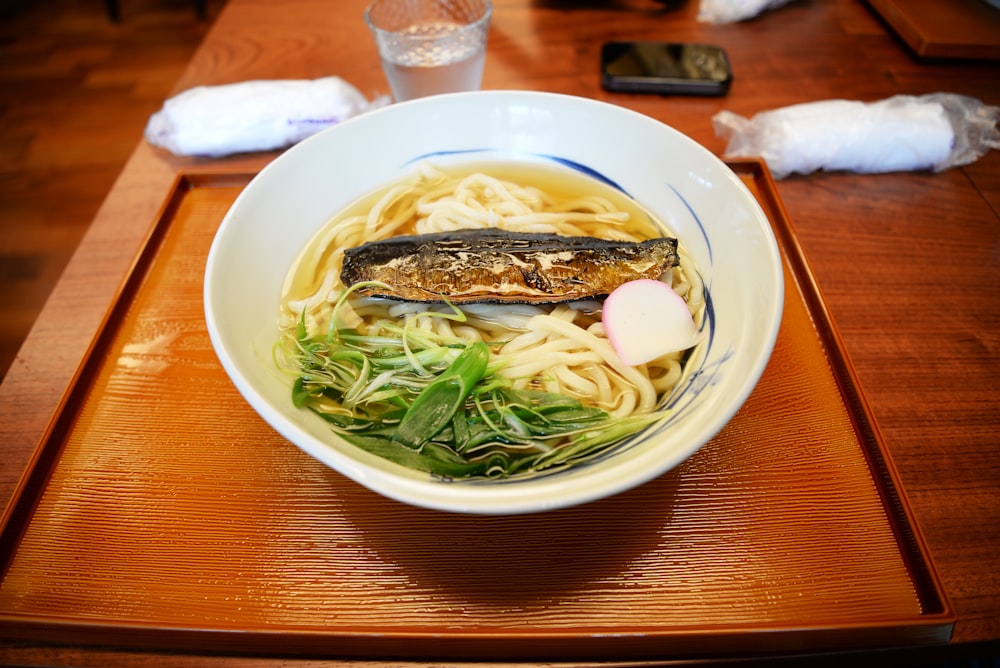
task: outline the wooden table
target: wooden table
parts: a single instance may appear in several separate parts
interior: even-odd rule
[[[957,616],[951,647],[918,654],[885,654],[885,661],[998,652],[982,645],[1000,641],[1000,153],[995,151],[969,166],[936,174],[923,172],[876,175],[821,173],[780,181],[779,191],[850,355]],[[709,118],[724,108],[745,115],[798,102],[834,98],[873,100],[900,93],[956,92],[1000,105],[1000,64],[973,62],[926,62],[916,59],[861,0],[800,0],[746,23],[718,26],[697,23],[695,1],[665,5],[639,0],[573,3],[568,0],[496,0],[483,88],[542,90],[590,97],[625,106],[668,123],[721,155],[725,141],[715,136]],[[213,161],[175,158],[140,141],[0,388],[0,496],[8,502],[40,438],[178,174],[184,169],[257,170],[277,154],[248,155]],[[261,78],[311,78],[337,73],[371,96],[388,90],[362,21],[363,0],[286,0],[231,0],[175,89]],[[600,89],[597,64],[601,41],[636,38],[713,42],[727,48],[737,75],[729,96],[719,99],[673,98],[607,93]],[[0,660],[7,662],[147,665],[164,658],[156,653],[7,641],[0,645]],[[185,665],[214,664],[223,658],[173,657]]]

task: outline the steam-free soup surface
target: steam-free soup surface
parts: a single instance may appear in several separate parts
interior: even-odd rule
[[[293,378],[295,403],[324,417],[335,433],[354,445],[404,465],[445,478],[470,477],[510,478],[556,471],[604,456],[634,433],[662,416],[657,405],[681,380],[686,351],[673,353],[636,367],[624,364],[609,344],[601,320],[601,301],[593,300],[550,305],[435,305],[362,297],[339,281],[344,249],[393,236],[485,227],[635,241],[669,234],[644,208],[607,184],[569,168],[537,163],[492,163],[440,168],[425,164],[405,178],[365,195],[325,223],[289,270],[279,316],[284,334],[277,349],[278,363]],[[696,322],[703,314],[703,286],[681,245],[681,264],[659,277],[686,300]],[[445,412],[448,419],[427,417]]]

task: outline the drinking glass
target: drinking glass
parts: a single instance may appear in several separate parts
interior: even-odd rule
[[[375,0],[366,10],[365,19],[377,45],[383,68],[395,101],[402,101],[438,93],[478,90],[481,85],[487,39],[492,7],[490,0]]]

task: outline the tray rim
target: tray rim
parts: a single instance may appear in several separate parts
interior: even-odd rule
[[[704,642],[727,635],[752,640],[746,646],[755,651],[794,651],[803,649],[803,641],[821,629],[825,640],[851,639],[849,645],[830,644],[830,650],[847,650],[896,644],[929,645],[949,642],[958,616],[942,584],[930,552],[840,334],[766,164],[757,158],[724,160],[739,178],[754,182],[754,196],[767,215],[781,251],[819,337],[889,523],[922,608],[921,614],[871,622],[769,626],[757,623],[612,632],[598,627],[570,630],[525,631],[508,629],[457,631],[447,637],[448,647],[432,658],[482,659],[484,646],[489,646],[489,657],[515,659],[592,659],[595,652],[607,652],[606,658],[648,658],[662,655],[662,643],[669,640],[670,653],[689,651],[702,656]],[[269,628],[166,626],[151,622],[6,613],[0,609],[0,638],[28,639],[88,645],[108,643],[93,639],[112,630],[131,647],[151,650],[184,648],[217,651],[280,651],[285,642],[299,655],[328,654],[334,646],[338,656],[414,658],[407,645],[420,638],[441,640],[441,632],[420,629],[378,632],[350,630],[315,630],[277,626]],[[84,399],[90,374],[104,363],[100,352],[114,340],[118,319],[129,306],[187,194],[197,188],[245,186],[257,173],[256,169],[185,168],[178,171],[84,354],[43,431],[0,519],[0,583],[4,579],[51,476],[59,462],[62,447],[52,444],[71,430],[73,417]],[[545,652],[546,643],[560,639],[567,643],[557,655]]]
[[[944,589],[927,544],[901,482],[901,477],[888,449],[869,402],[862,389],[860,378],[846,351],[846,347],[802,247],[777,192],[776,183],[763,162],[750,159],[747,164],[756,163],[755,178],[768,184],[768,188],[759,190],[759,197],[768,197],[770,206],[781,214],[782,222],[777,230],[773,220],[772,227],[787,261],[794,265],[790,273],[799,285],[800,291],[814,320],[816,332],[823,343],[841,394],[848,406],[848,412],[855,429],[869,446],[862,448],[887,513],[898,521],[890,523],[898,541],[909,549],[901,551],[910,568],[919,570],[919,581],[914,581],[921,602],[928,594],[941,603],[940,614],[954,618],[955,612]],[[919,563],[914,562],[913,549],[921,556]],[[730,161],[730,166],[741,165],[743,161]]]

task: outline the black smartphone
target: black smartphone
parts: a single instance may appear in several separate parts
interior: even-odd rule
[[[728,92],[733,76],[728,56],[721,47],[705,44],[676,43],[645,41],[618,41],[605,43],[602,48],[601,59],[602,86],[609,91],[681,95],[721,96]]]

